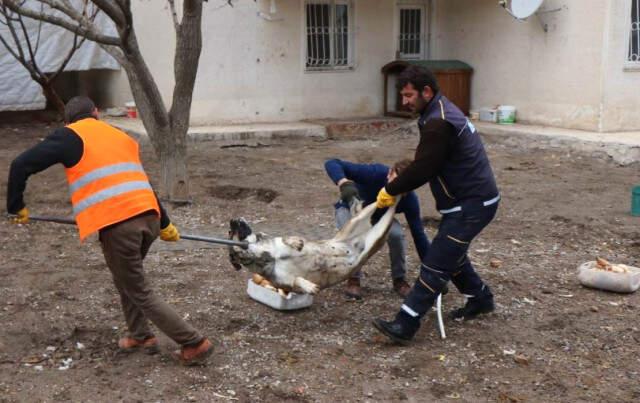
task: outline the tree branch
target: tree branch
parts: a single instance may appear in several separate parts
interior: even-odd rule
[[[2,35],[0,35],[0,41],[13,57],[22,65],[28,70],[30,70],[29,66],[25,64],[24,60],[20,55],[16,53],[16,51],[12,49],[8,42],[4,39]],[[30,73],[31,75],[31,71],[29,71]]]
[[[121,47],[117,46],[113,46],[101,44],[98,45],[106,52],[110,55],[119,63],[121,67],[125,68],[126,67],[124,66],[128,64],[128,62],[124,53]]]
[[[10,53],[28,70],[30,70],[29,66],[25,64],[26,60],[19,38],[15,30],[13,23],[18,21],[19,16],[18,14],[18,18],[13,18],[8,14],[7,9],[3,4],[1,10],[1,12],[4,16],[12,38],[16,47],[15,52],[6,41],[2,38],[2,42]]]
[[[17,4],[15,0],[2,0],[10,10],[27,17],[53,24],[73,32],[78,32],[79,35],[83,36],[92,41],[102,44],[114,46],[121,46],[120,38],[112,36],[100,34],[91,26],[85,26],[80,22],[76,25],[63,18],[58,17],[48,14],[43,11],[37,11]],[[78,21],[73,14],[69,14],[67,9],[62,7],[57,3],[53,4],[50,0],[39,0],[63,12],[69,17],[76,21]]]
[[[120,6],[125,17],[125,21],[126,21],[124,30],[120,31],[120,37],[123,44],[126,43],[133,27],[133,17],[131,11],[131,4],[130,0],[117,0]]]
[[[16,46],[17,51],[13,50],[6,40],[0,34],[0,41],[14,58],[25,68],[34,81],[42,85],[42,81],[34,68],[34,63],[30,63],[27,61],[18,36],[13,25],[13,22],[18,20],[9,18],[6,13],[6,10],[3,5],[2,12],[5,17],[7,21],[7,25],[10,31],[12,37]]]
[[[178,20],[178,18],[175,5],[175,1],[173,0],[167,0],[169,4],[170,10],[176,33],[177,33],[180,27],[180,23]]]
[[[43,76],[42,72],[37,65],[36,60],[36,50],[35,52],[31,43],[31,39],[24,23],[22,16],[18,15],[18,21],[20,25],[22,32],[29,54],[30,60],[30,64],[35,72],[39,76]],[[16,45],[22,48],[21,43]],[[38,29],[40,31],[42,26],[40,25]]]
[[[184,0],[182,22],[177,33],[176,42],[176,50],[174,60],[174,78],[175,83],[171,107],[169,112],[172,128],[179,132],[187,132],[189,123],[192,98],[202,46],[202,31],[201,27],[202,13],[202,0]]]
[[[39,26],[38,27],[38,34],[36,40],[35,47],[34,45],[35,51],[36,54],[39,47],[41,35],[43,21],[38,21]],[[41,11],[44,6],[44,5],[41,4]],[[22,19],[21,15],[20,18],[21,19]]]
[[[64,70],[74,54],[82,45],[86,39],[83,36],[78,44],[78,34],[75,33],[72,47],[59,67],[52,75],[47,77],[47,81],[50,82],[54,81],[60,73]]]
[[[101,10],[108,16],[112,19],[118,28],[126,28],[126,20],[125,15],[122,8],[119,7],[111,1],[103,0],[91,0],[93,4]]]

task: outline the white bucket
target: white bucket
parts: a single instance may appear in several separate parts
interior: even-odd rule
[[[497,120],[499,124],[511,124],[515,123],[516,119],[516,108],[513,106],[502,105],[497,108]]]

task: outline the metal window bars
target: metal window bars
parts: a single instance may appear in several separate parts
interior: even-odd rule
[[[399,49],[401,57],[420,57],[422,53],[422,46],[423,32],[422,21],[423,17],[421,8],[401,8],[400,12]]]
[[[309,1],[306,5],[306,67],[310,70],[318,70],[350,67],[352,62],[351,53],[352,43],[351,20],[351,8],[349,2],[337,1]]]
[[[636,63],[640,63],[640,0],[632,0],[631,15],[631,22],[629,36],[629,46],[627,60],[629,62]]]

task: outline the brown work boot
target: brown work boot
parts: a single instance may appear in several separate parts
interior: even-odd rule
[[[360,300],[362,299],[362,291],[359,278],[350,278],[347,280],[347,284],[345,288],[345,295],[349,298]]]
[[[152,355],[159,352],[158,342],[156,336],[151,336],[143,340],[139,340],[129,336],[119,339],[118,344],[119,349],[121,352],[130,353],[138,350],[142,348],[146,354]]]
[[[202,341],[195,345],[191,346],[184,346],[179,350],[174,353],[176,357],[182,365],[188,366],[203,365],[206,363],[207,359],[213,352],[213,345],[206,337]]]
[[[399,295],[404,298],[406,298],[411,290],[411,286],[406,282],[404,278],[393,279],[393,288],[395,292]]]

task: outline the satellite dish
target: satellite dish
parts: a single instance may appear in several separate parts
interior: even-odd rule
[[[515,18],[520,19],[525,19],[529,17],[535,13],[539,9],[542,4],[544,0],[510,0],[510,7],[509,11]]]

